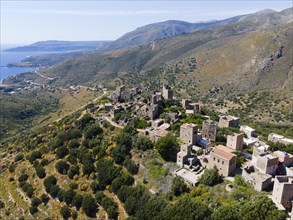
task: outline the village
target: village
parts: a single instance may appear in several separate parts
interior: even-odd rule
[[[270,192],[269,196],[276,205],[279,210],[285,210],[290,213],[292,209],[293,195],[293,155],[282,151],[271,151],[269,145],[259,139],[255,130],[247,125],[240,125],[240,118],[229,115],[219,115],[219,121],[212,121],[209,116],[203,116],[207,119],[202,122],[201,130],[198,124],[190,123],[185,123],[181,124],[179,134],[180,150],[177,154],[177,158],[176,163],[178,167],[173,173],[174,176],[179,176],[183,178],[185,182],[193,186],[197,185],[204,169],[216,167],[220,175],[228,180],[233,181],[236,174],[241,174],[244,181],[252,185],[256,191],[265,191]],[[181,114],[189,115],[198,113],[202,106],[198,103],[193,103],[187,99],[178,100],[173,94],[173,90],[169,86],[163,85],[162,91],[158,92],[153,92],[149,97],[142,97],[140,88],[132,88],[130,89],[125,86],[118,86],[115,91],[111,91],[107,102],[98,106],[88,109],[89,113],[99,115],[116,127],[123,128],[131,119],[135,118],[146,122],[144,128],[136,129],[140,132],[149,136],[151,140],[155,142],[171,133],[170,129],[173,124],[179,121]],[[218,128],[235,128],[238,132],[226,136],[227,140],[225,145],[219,145],[215,144],[217,131]],[[164,101],[171,103],[176,102],[182,105],[183,112],[162,111],[161,107]],[[268,141],[281,143],[286,145],[293,144],[293,140],[277,134],[271,133],[268,137]],[[236,166],[237,155],[241,155],[245,157],[245,161],[240,168]],[[293,211],[291,217],[293,220]]]

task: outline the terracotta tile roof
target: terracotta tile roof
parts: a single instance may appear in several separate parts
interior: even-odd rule
[[[156,130],[155,132],[154,130],[154,135],[162,137],[168,136],[167,135],[169,132],[165,130]]]
[[[220,149],[216,148],[215,147],[212,151],[212,155],[213,154],[220,157],[225,159],[230,160],[234,157],[235,157],[237,156],[231,153],[227,152],[226,152]]]

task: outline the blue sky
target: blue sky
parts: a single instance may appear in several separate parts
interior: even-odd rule
[[[182,20],[190,22],[217,20],[239,15],[251,13],[266,9],[271,9],[279,11],[292,6],[292,1],[256,1],[252,0],[248,1],[172,1],[68,1],[15,1],[1,0],[1,44],[27,44],[44,40],[115,40],[127,32],[131,31],[140,26],[152,23],[168,20]]]

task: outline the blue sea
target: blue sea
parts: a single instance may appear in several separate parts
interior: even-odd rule
[[[19,74],[27,72],[33,71],[37,68],[29,67],[7,67],[7,64],[12,63],[19,62],[28,56],[33,56],[43,54],[48,54],[53,52],[5,52],[4,50],[11,48],[13,48],[18,46],[20,45],[1,45],[1,61],[0,80],[0,84],[1,84],[3,79],[7,78],[7,77],[12,75]]]

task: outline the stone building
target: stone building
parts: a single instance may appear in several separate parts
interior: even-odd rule
[[[290,154],[286,152],[280,151],[275,151],[271,154],[274,156],[279,158],[279,162],[283,164],[284,166],[288,166],[289,167],[293,166],[293,155]]]
[[[165,85],[163,85],[162,95],[164,99],[173,99],[173,91],[169,86]]]
[[[275,172],[278,166],[278,157],[275,157],[269,154],[265,155],[258,155],[257,158],[256,163],[256,167],[259,171],[260,172],[264,174],[268,174],[273,175]]]
[[[241,132],[240,134],[235,133],[232,135],[227,135],[227,147],[233,149],[237,151],[241,151],[243,148],[243,140],[244,136]]]
[[[184,164],[188,163],[188,157],[190,157],[191,153],[191,147],[190,145],[182,144],[180,148],[180,152],[177,153],[177,158],[176,162],[178,166],[183,167],[184,165]]]
[[[227,116],[222,116],[224,115],[220,116],[218,125],[220,128],[231,127],[238,128],[239,126],[239,118],[229,115]]]
[[[272,176],[270,175],[261,173],[255,170],[253,166],[249,167],[245,167],[242,171],[242,177],[244,180],[244,181],[249,183],[253,186],[255,190],[260,191],[268,189],[272,184]]]
[[[186,99],[182,99],[182,104],[183,108],[189,109],[187,108],[189,108],[188,104],[189,106],[190,100]]]
[[[246,125],[242,125],[244,126],[240,126],[240,131],[244,132],[248,138],[250,138],[257,137],[255,129],[252,128]]]
[[[268,135],[268,140],[274,142],[274,143],[279,142],[287,145],[288,144],[293,144],[293,139],[285,138],[284,136],[273,133],[272,133]]]
[[[210,121],[204,121],[202,125],[202,129],[201,134],[202,132],[202,137],[211,141],[215,142],[216,140],[217,123],[218,122]]]
[[[110,94],[110,99],[113,103],[120,102],[124,102],[131,101],[138,92],[138,88],[128,89],[123,85],[124,86],[121,86],[117,87],[115,91],[111,91]]]
[[[278,203],[283,205],[285,209],[290,210],[291,210],[292,206],[293,196],[293,176],[276,176],[275,178],[272,196]]]
[[[167,136],[169,132],[165,130],[156,130],[151,133],[151,137],[154,142],[158,141],[160,138],[165,137]]]
[[[158,127],[162,125],[163,123],[164,125],[164,120],[162,119],[157,119],[153,121],[152,122],[152,126],[157,128]]]
[[[199,112],[200,110],[200,104],[198,103],[189,103],[188,105],[188,109],[193,110],[195,112]]]
[[[182,143],[189,145],[187,146],[194,145],[195,145],[197,140],[197,136],[198,126],[195,124],[182,124],[180,127],[180,139],[184,142]]]
[[[212,149],[209,156],[204,159],[204,162],[206,159],[206,167],[210,169],[216,166],[218,170],[220,175],[225,176],[229,176],[236,168],[236,155],[233,154],[229,152],[223,150],[216,147],[217,148]]]
[[[137,116],[138,115],[150,118],[152,120],[156,119],[157,118],[159,113],[159,109],[157,104],[147,104],[143,105],[137,112]]]

